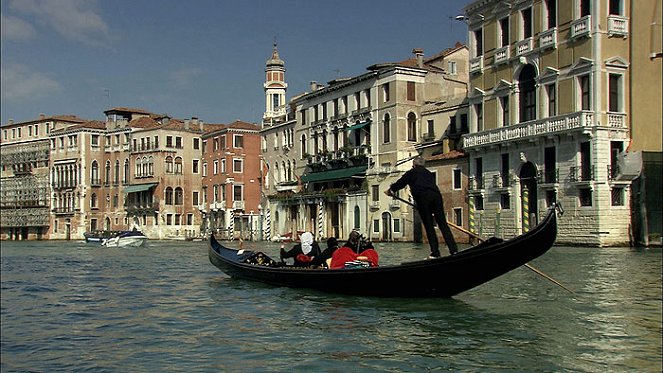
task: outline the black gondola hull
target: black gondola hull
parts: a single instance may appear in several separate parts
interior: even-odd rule
[[[290,267],[273,267],[250,264],[241,262],[253,252],[244,252],[222,246],[212,235],[208,241],[210,262],[231,277],[257,281],[278,286],[286,286],[296,288],[309,288],[327,292],[354,295],[390,297],[450,297],[478,286],[523,265],[547,252],[554,243],[557,231],[556,213],[552,208],[541,223],[525,234],[507,241],[489,240],[452,256],[400,264],[368,268],[330,270],[326,269],[302,269]]]

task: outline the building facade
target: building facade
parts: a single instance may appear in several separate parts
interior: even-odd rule
[[[492,235],[498,225],[506,237],[523,233],[536,223],[553,202],[560,202],[566,211],[564,218],[560,220],[558,242],[600,246],[629,244],[632,229],[630,215],[631,182],[633,177],[618,168],[618,162],[629,145],[633,126],[631,108],[632,91],[645,82],[634,82],[629,51],[633,39],[630,33],[631,11],[626,1],[568,0],[522,1],[510,2],[483,0],[470,3],[465,9],[470,41],[470,91],[468,96],[470,117],[470,133],[463,136],[463,147],[470,157],[470,217],[485,234]]]

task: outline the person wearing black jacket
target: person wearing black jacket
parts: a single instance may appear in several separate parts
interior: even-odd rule
[[[434,174],[425,168],[425,161],[423,157],[416,157],[413,161],[413,167],[409,170],[398,180],[392,184],[385,194],[391,197],[396,192],[402,189],[406,186],[410,186],[410,191],[422,221],[429,243],[431,251],[430,258],[436,258],[440,256],[439,246],[434,224],[438,224],[451,255],[456,254],[458,250],[455,240],[445,218],[443,200],[439,189],[436,183]]]

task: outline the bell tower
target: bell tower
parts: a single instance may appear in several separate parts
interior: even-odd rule
[[[285,82],[285,72],[284,61],[279,57],[276,40],[273,45],[273,51],[270,59],[267,60],[265,69],[266,75],[264,86],[266,102],[265,111],[263,117],[263,125],[268,125],[285,121],[286,117],[286,105],[285,96],[287,85]]]

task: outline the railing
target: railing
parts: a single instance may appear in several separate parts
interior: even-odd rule
[[[570,167],[570,171],[569,176],[571,182],[576,182],[595,181],[595,166],[593,165],[588,167],[580,167],[574,166]]]
[[[52,212],[56,215],[70,215],[80,211],[80,209],[71,207],[57,207],[52,209]]]
[[[90,181],[90,185],[94,187],[98,187],[101,186],[101,180],[99,179],[93,179]]]
[[[494,64],[497,65],[502,63],[506,63],[510,57],[510,47],[507,45],[496,50],[494,54]]]
[[[544,31],[539,34],[539,48],[544,49],[550,48],[555,49],[557,45],[557,28],[551,28],[551,29]]]
[[[380,207],[380,202],[379,200],[377,201],[371,201],[370,204],[370,208],[377,209],[381,208]]]
[[[578,20],[573,21],[571,25],[571,38],[589,37],[591,28],[591,16],[587,15]]]
[[[608,125],[613,128],[627,128],[626,123],[626,114],[620,113],[608,113]]]
[[[525,39],[516,43],[516,54],[517,56],[521,56],[530,52],[533,50],[533,38],[529,38]]]
[[[245,201],[233,201],[233,209],[244,209],[245,207]]]
[[[493,175],[493,187],[496,188],[506,188],[510,186],[510,175],[508,174],[499,173],[495,175]]]
[[[544,184],[551,184],[558,183],[559,181],[559,171],[558,167],[553,169],[548,169],[540,170],[538,173],[537,178],[539,183]]]
[[[619,165],[607,165],[607,170],[608,180],[611,181],[615,179],[618,174],[620,170],[618,166]]]
[[[469,64],[469,72],[472,74],[477,73],[481,73],[483,69],[484,65],[483,55],[470,59]]]
[[[568,115],[547,118],[540,120],[530,121],[510,126],[469,134],[463,135],[463,144],[464,148],[469,148],[517,140],[581,128],[591,127],[593,124],[593,113],[586,111],[573,113]]]
[[[616,15],[608,15],[608,35],[616,35],[626,37],[628,34],[629,27],[629,23],[628,18],[622,16]]]
[[[392,199],[389,204],[390,208],[399,208],[400,206],[400,201],[396,200],[397,199]]]
[[[127,203],[124,207],[126,211],[131,212],[141,211],[146,212],[152,212],[159,211],[160,207],[159,208],[159,203],[160,202],[157,201],[153,202],[147,202],[131,203]]]
[[[484,183],[484,179],[481,177],[474,176],[470,176],[468,179],[469,185],[469,190],[481,190],[485,189]]]

